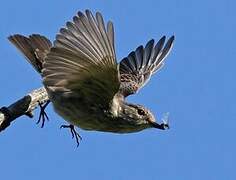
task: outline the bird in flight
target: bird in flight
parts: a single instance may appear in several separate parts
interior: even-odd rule
[[[136,93],[149,81],[150,77],[164,65],[164,61],[173,46],[174,36],[171,36],[165,44],[166,37],[164,35],[156,44],[152,38],[145,46],[140,46],[133,51],[118,63],[116,58],[114,38],[114,30],[113,23],[109,20],[106,27],[102,15],[98,12],[94,15],[87,9],[85,13],[79,12],[73,17],[73,21],[67,22],[65,27],[61,28],[53,44],[44,36],[37,34],[33,34],[27,37],[18,34],[10,36],[8,38],[25,56],[28,61],[42,77],[42,81],[46,89],[55,111],[67,121],[70,125],[61,126],[70,128],[73,136],[75,136],[78,144],[80,136],[74,129],[75,125],[81,129],[88,130],[118,133],[128,133],[137,132],[149,128],[155,128],[164,130],[170,128],[167,122],[158,123],[150,110],[141,105],[129,103],[125,100],[128,96]]]

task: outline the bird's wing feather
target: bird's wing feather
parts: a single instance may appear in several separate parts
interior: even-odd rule
[[[164,64],[164,60],[170,51],[173,45],[174,37],[174,36],[170,37],[164,47],[165,40],[165,36],[164,36],[156,43],[158,44],[154,45],[154,40],[150,40],[146,45],[145,47],[141,46],[139,46],[136,50],[131,52],[128,56],[122,59],[119,66],[121,83],[120,89],[120,93],[124,95],[124,97],[135,93],[142,87],[147,83],[153,73],[157,72]]]
[[[53,46],[45,59],[45,63],[43,65],[43,82],[46,87],[54,91],[63,91],[66,93],[71,92],[75,97],[83,96],[87,104],[97,104],[107,106],[112,99],[114,95],[118,92],[120,83],[118,73],[118,67],[116,61],[114,46],[114,35],[113,24],[109,21],[106,28],[101,14],[98,11],[95,18],[89,10],[86,10],[84,15],[82,12],[78,12],[77,16],[73,17],[73,22],[67,22],[66,27],[61,29],[54,42],[54,46]]]
[[[30,64],[40,73],[41,73],[42,68],[42,64],[46,55],[49,51],[52,45],[50,41],[44,36],[37,34],[33,34],[28,37],[22,35],[16,34],[8,37],[9,41],[13,43],[24,55]]]

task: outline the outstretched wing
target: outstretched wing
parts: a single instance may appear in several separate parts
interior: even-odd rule
[[[174,36],[168,39],[168,40],[164,47],[164,45],[166,37],[164,35],[157,43],[154,47],[154,40],[151,40],[146,44],[145,49],[143,46],[139,46],[136,50],[131,52],[127,57],[123,58],[120,64],[119,68],[120,72],[120,76],[121,82],[120,91],[124,96],[125,97],[127,96],[135,93],[142,87],[147,83],[153,73],[157,72],[164,64],[164,60],[170,51],[173,45],[174,37]]]
[[[83,97],[87,104],[100,105],[108,105],[115,94],[119,89],[120,84],[118,74],[118,67],[116,61],[114,46],[114,31],[112,22],[108,21],[106,29],[105,27],[102,15],[98,11],[95,18],[90,11],[86,10],[84,15],[82,12],[78,12],[77,16],[73,16],[73,22],[67,22],[65,28],[61,28],[60,32],[57,36],[53,46],[45,59],[45,63],[43,65],[43,73],[42,71],[44,85],[50,90],[56,92],[62,92],[66,96],[73,94],[71,97]]]

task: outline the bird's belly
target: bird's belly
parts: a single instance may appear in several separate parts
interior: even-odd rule
[[[102,118],[103,119],[107,118],[105,114],[105,113],[100,110],[97,110],[90,106],[89,107],[84,104],[77,102],[78,103],[73,103],[65,101],[63,103],[59,102],[60,103],[54,102],[53,104],[55,111],[67,121],[71,124],[80,127],[81,129],[90,130],[94,130],[103,129],[103,124]]]
[[[122,133],[127,133],[138,132],[148,127],[140,126],[138,127],[131,124],[126,121],[123,120],[115,117],[113,117],[104,110],[95,105],[88,105],[84,102],[78,99],[72,98],[74,99],[69,99],[65,98],[62,96],[55,96],[58,98],[49,98],[52,102],[55,111],[67,121],[71,124],[85,130],[101,131],[105,132]]]
[[[77,104],[76,106],[69,103],[69,105],[67,105],[64,101],[63,106],[59,104],[57,107],[57,103],[53,103],[55,111],[67,121],[71,124],[76,126],[82,129],[92,131],[100,131],[104,132],[121,133],[131,133],[140,131],[146,128],[141,126],[139,127],[128,124],[118,119],[107,116],[104,112],[91,110],[88,106],[86,108],[82,105]],[[88,109],[86,110],[83,109]]]

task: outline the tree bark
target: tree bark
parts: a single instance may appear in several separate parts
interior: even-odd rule
[[[45,88],[43,87],[40,88],[35,90],[34,90],[27,95],[22,98],[9,106],[0,108],[0,132],[4,130],[8,127],[9,127],[11,123],[19,117],[23,115],[25,115],[31,118],[33,117],[33,110],[37,108],[40,104],[44,104],[45,102],[49,101],[48,95]]]

